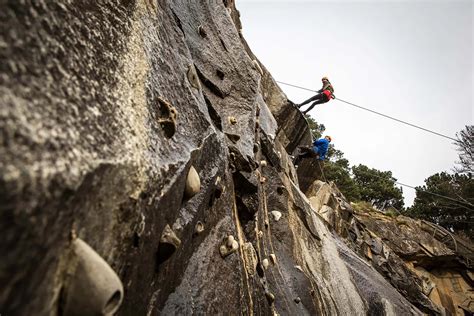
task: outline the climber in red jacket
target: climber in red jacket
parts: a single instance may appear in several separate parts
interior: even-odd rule
[[[327,77],[323,77],[322,79],[323,87],[319,90],[316,92],[319,93],[309,99],[298,105],[298,109],[305,105],[313,101],[314,101],[311,105],[307,110],[303,112],[303,114],[307,114],[315,105],[325,103],[329,101],[330,99],[334,99],[336,97],[332,94],[334,93],[334,89],[331,84]]]

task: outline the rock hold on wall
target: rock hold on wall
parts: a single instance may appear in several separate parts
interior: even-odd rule
[[[265,68],[253,54],[242,36],[239,14],[233,1],[119,1],[104,3],[12,1],[1,5],[0,68],[0,230],[3,234],[0,243],[0,313],[7,315],[68,315],[63,287],[70,279],[66,272],[70,245],[69,232],[74,230],[118,276],[123,284],[123,298],[114,294],[103,313],[110,313],[122,302],[117,315],[219,314],[234,310],[236,314],[295,315],[362,315],[442,313],[442,308],[452,312],[461,300],[448,293],[444,273],[433,273],[433,254],[454,255],[437,243],[425,242],[407,248],[379,232],[363,214],[358,214],[333,190],[316,190],[317,166],[301,165],[296,172],[289,155],[299,145],[310,145],[311,135],[303,115],[288,100]],[[462,291],[470,288],[460,279],[473,274],[449,270]],[[459,304],[469,311],[471,302],[468,297]],[[415,224],[407,220],[408,226],[397,224],[401,231]],[[459,268],[459,259],[450,261]]]

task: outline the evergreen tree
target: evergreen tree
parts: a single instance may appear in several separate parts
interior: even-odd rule
[[[457,139],[456,143],[457,149],[459,153],[459,161],[457,162],[458,166],[454,170],[459,173],[469,173],[474,174],[474,125],[464,127],[466,128],[460,132],[456,134]]]
[[[349,161],[344,158],[339,158],[333,162],[325,163],[323,168],[327,181],[333,181],[346,198],[350,201],[359,201],[361,197],[360,196],[359,188],[351,177],[350,170]]]
[[[413,206],[406,211],[407,215],[418,218],[424,219],[438,224],[453,232],[462,233],[473,239],[474,235],[474,180],[471,174],[450,174],[443,172],[432,175],[425,180],[425,185],[418,187],[416,197]]]
[[[383,210],[390,207],[400,210],[402,209],[404,205],[402,189],[396,186],[396,179],[393,178],[391,171],[382,171],[360,164],[357,166],[353,166],[352,169],[354,180],[359,190],[361,199],[368,202],[372,203],[373,206],[379,209]]]
[[[308,125],[312,134],[313,140],[321,138],[326,128],[325,128],[324,124],[320,124],[315,121],[311,116],[307,115],[305,115]]]

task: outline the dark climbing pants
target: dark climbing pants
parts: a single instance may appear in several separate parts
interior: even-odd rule
[[[304,114],[306,114],[311,110],[313,109],[315,105],[325,103],[329,101],[328,97],[323,93],[320,93],[316,95],[305,101],[298,106],[300,108],[305,105],[313,101],[314,101],[306,111],[303,111]]]
[[[298,165],[301,160],[305,158],[318,158],[318,154],[314,152],[314,150],[310,147],[299,147],[299,152],[296,157],[294,163],[294,165]]]

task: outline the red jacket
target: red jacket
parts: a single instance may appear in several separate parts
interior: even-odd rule
[[[328,100],[331,100],[332,96],[332,94],[330,90],[323,90],[323,92],[321,93],[325,94]]]

